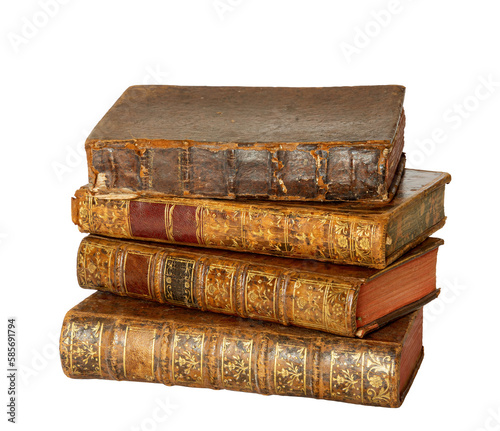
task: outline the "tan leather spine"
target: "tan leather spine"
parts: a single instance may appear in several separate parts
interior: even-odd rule
[[[396,408],[400,405],[399,371],[402,340],[411,327],[415,313],[403,318],[384,328],[367,340],[351,339],[298,328],[287,328],[266,322],[243,321],[233,317],[166,306],[98,292],[68,312],[64,320],[60,343],[60,350],[63,369],[67,376],[74,378],[92,378],[152,382],[165,384],[281,395],[309,397]]]
[[[123,190],[119,193],[100,194],[87,187],[83,187],[76,192],[72,207],[73,217],[81,231],[119,238],[140,239],[163,242],[249,252],[378,268],[383,268],[412,247],[423,241],[444,223],[444,193],[433,194],[435,190],[444,190],[444,183],[451,181],[447,173],[406,170],[397,194],[390,203],[381,207],[340,203],[305,204],[300,202],[228,201],[209,199],[139,197],[135,194]],[[412,208],[420,208],[416,213]]]
[[[207,255],[187,249],[173,248],[165,250],[156,246],[90,236],[83,239],[78,251],[77,264],[78,281],[81,287],[112,292],[119,295],[150,300],[208,311],[314,329],[346,336],[354,336],[356,331],[356,300],[361,280],[351,279],[344,280],[323,274],[305,271],[297,271],[281,266],[256,262],[249,263],[234,256]]]

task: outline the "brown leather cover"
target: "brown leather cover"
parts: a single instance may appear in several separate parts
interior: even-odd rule
[[[429,236],[444,224],[444,186],[452,179],[447,173],[412,170],[407,169],[396,195],[390,203],[379,207],[367,204],[341,203],[319,203],[247,201],[233,201],[181,198],[145,198],[133,193],[96,193],[89,186],[78,189],[72,201],[72,218],[82,232],[121,238],[140,239],[266,254],[372,267],[383,268]]]
[[[403,109],[405,88],[400,85],[314,88],[211,87],[135,86],[128,88],[92,131],[86,142],[90,185],[101,190],[125,188],[138,193],[198,198],[248,199],[388,202],[391,198],[391,182],[395,188],[399,179],[395,174],[403,150],[405,119]]]
[[[423,352],[413,365],[409,382],[401,385],[401,354],[413,325],[422,325],[422,311],[415,312],[400,319],[363,339],[341,337],[310,330],[204,312],[96,292],[67,313],[63,324],[60,341],[60,351],[63,370],[68,377],[138,381],[271,394],[309,397],[386,407],[398,407],[407,391],[418,368]]]
[[[175,246],[166,246],[105,238],[96,236],[87,236],[82,242],[79,248],[77,263],[78,280],[81,287],[111,292],[115,294],[204,310],[320,330],[344,336],[362,336],[399,317],[417,309],[437,296],[437,292],[424,299],[424,294],[416,294],[405,285],[397,286],[408,294],[405,305],[401,312],[397,309],[374,322],[367,320],[361,328],[357,319],[357,305],[358,295],[363,285],[378,277],[385,278],[393,270],[423,256],[440,246],[444,242],[437,238],[429,238],[384,270],[361,267],[336,265],[332,264],[243,253]],[[424,279],[423,275],[416,271],[411,277]]]

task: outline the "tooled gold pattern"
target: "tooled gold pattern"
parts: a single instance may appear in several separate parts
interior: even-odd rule
[[[376,263],[377,257],[374,253],[373,243],[378,227],[377,223],[372,223],[365,221],[351,220],[347,218],[336,217],[332,217],[329,231],[330,235],[329,247],[330,255],[332,259],[344,262],[354,262],[366,264],[371,264]]]
[[[287,216],[278,212],[268,210],[255,207],[252,207],[251,210],[246,211],[246,224],[241,226],[242,234],[245,238],[247,248],[251,251],[262,252],[267,252],[277,254],[286,255],[290,254],[291,250],[289,242]]]
[[[203,332],[198,333],[194,332],[180,331],[176,331],[174,337],[173,343],[172,366],[172,381],[184,384],[202,384],[203,362],[203,351],[205,335]]]
[[[167,257],[165,261],[165,266],[163,280],[163,290],[165,297],[168,301],[170,303],[181,305],[187,305],[191,306],[195,304],[194,297],[194,270],[195,260],[178,257]],[[182,288],[182,294],[181,296],[177,290],[174,293],[174,285],[175,283],[177,288],[180,284]],[[181,272],[178,268],[182,268]]]
[[[129,201],[117,199],[100,199],[90,196],[81,200],[78,210],[80,227],[84,232],[97,233],[111,236],[126,237],[131,237],[129,217]]]
[[[232,211],[221,206],[215,207],[203,207],[202,211],[195,213],[196,217],[197,225],[196,233],[199,243],[215,247],[226,247],[240,249],[243,245],[241,239],[241,228],[240,224],[241,212],[237,210]]]
[[[169,241],[174,241],[173,226],[173,213],[175,206],[176,205],[172,205],[166,204],[165,207],[164,211],[165,227],[165,232]]]
[[[350,306],[350,297],[349,292],[352,287],[346,284],[329,283],[316,280],[304,279],[298,279],[293,283],[292,304],[292,322],[297,325],[309,328],[330,331],[334,332],[340,335],[351,335]]]
[[[274,389],[277,394],[298,395],[306,395],[306,371],[307,349],[304,347],[296,346],[289,344],[277,343],[274,359]]]
[[[245,308],[249,317],[253,318],[268,319],[272,321],[276,321],[275,302],[277,293],[276,288],[278,277],[267,272],[251,270],[249,269],[247,272],[244,289],[245,295]]]
[[[343,262],[354,262],[371,265],[378,262],[378,251],[373,248],[374,237],[379,234],[377,223],[338,216],[324,216],[317,214],[285,214],[265,208],[252,207],[248,210],[234,209],[227,204],[203,209],[203,216],[196,219],[202,225],[197,227],[197,234],[203,237],[198,242],[215,247],[226,247],[286,256],[302,257]]]
[[[90,300],[87,305],[67,316],[61,335],[61,358],[66,374],[75,377],[157,381],[165,383],[252,391],[271,394],[296,395],[392,407],[399,406],[398,378],[401,344],[411,328],[411,319],[403,316],[403,328],[395,322],[395,333],[381,339],[356,340],[318,333],[308,333],[275,325],[258,324],[208,313],[197,315],[181,308],[173,308],[174,315],[164,314],[163,308],[143,300],[143,314],[148,316],[147,320],[137,320],[135,301],[98,292],[96,297],[98,302]]]
[[[328,224],[330,221],[328,217],[320,216],[316,215],[312,216],[293,216],[286,217],[290,220],[288,224],[289,232],[288,236],[292,251],[299,250],[303,256],[311,256],[322,259],[329,259],[328,252],[328,247],[326,243],[328,240]]]
[[[91,377],[102,377],[101,372],[101,343],[103,326],[100,321],[83,321],[79,322],[74,320],[63,327],[61,339],[61,354],[63,366],[69,371],[69,374],[74,376],[83,375]]]
[[[392,396],[390,379],[394,376],[394,372],[393,359],[384,352],[375,352],[369,349],[362,352],[348,351],[343,351],[339,349],[331,352],[330,377],[330,397],[348,400],[359,403],[364,403],[368,402],[374,405],[390,406]]]
[[[233,305],[233,300],[234,278],[236,267],[234,266],[214,264],[210,264],[205,277],[205,286],[204,290],[207,309],[213,311],[226,312],[234,314]]]
[[[79,284],[84,287],[89,288],[98,288],[104,290],[113,291],[113,284],[111,278],[112,263],[115,247],[110,246],[98,245],[88,242],[83,242],[79,250],[77,260],[77,275]]]
[[[225,202],[199,205],[191,204],[173,198],[166,203],[165,214],[165,228],[169,242],[175,242],[173,236],[172,211],[176,205],[196,206],[196,236],[198,244],[213,247],[252,251],[261,253],[340,262],[353,263],[370,266],[380,264],[384,257],[379,241],[382,235],[383,221],[371,221],[349,216],[331,215],[324,211],[315,208],[308,212],[290,213],[266,207],[251,206],[247,208]],[[83,231],[121,237],[131,237],[128,212],[128,200],[104,199],[88,197],[79,201],[79,224]],[[155,202],[155,199],[142,200]]]
[[[253,340],[240,339],[236,338],[224,337],[222,345],[221,372],[222,384],[225,388],[252,391],[252,356]]]
[[[391,399],[391,394],[389,386],[389,378],[393,373],[393,362],[391,356],[380,356],[376,355],[372,352],[369,352],[367,356],[366,365],[367,370],[366,375],[366,379],[370,385],[366,390],[367,397],[370,402],[383,404],[384,403],[390,404],[389,403]]]

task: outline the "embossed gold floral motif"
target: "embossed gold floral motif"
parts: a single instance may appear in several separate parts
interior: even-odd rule
[[[375,232],[376,225],[372,223],[343,219],[339,217],[334,217],[330,222],[334,223],[333,234],[333,238],[329,238],[334,244],[333,251],[334,255],[329,256],[339,261],[369,263],[373,263],[374,259],[372,247],[372,243]]]
[[[359,377],[353,374],[351,370],[341,370],[341,374],[339,374],[335,377],[331,378],[332,382],[336,382],[340,386],[342,387],[341,390],[346,393],[353,389],[360,381]]]
[[[206,274],[205,281],[205,295],[207,308],[214,311],[231,312],[233,311],[233,306],[232,301],[234,285],[234,275],[237,267],[230,266],[211,264]]]
[[[350,261],[351,257],[350,237],[351,229],[351,222],[339,217],[332,217],[330,220],[330,225],[334,227],[330,229],[329,243],[330,245],[330,258],[341,262],[346,261]]]
[[[199,363],[198,362],[197,357],[190,352],[185,352],[184,356],[179,357],[179,358],[177,362],[183,368],[182,372],[187,375],[188,374],[190,374],[193,367],[198,367]]]
[[[338,244],[343,248],[347,248],[349,246],[349,242],[347,237],[342,235],[339,235],[338,240]]]
[[[332,351],[330,355],[331,356],[330,373],[330,391],[332,398],[351,400],[358,402],[362,402],[362,373],[364,353],[358,352],[357,353],[349,351],[344,352],[340,351]]]
[[[316,326],[322,327],[323,323],[322,302],[323,302],[324,292],[327,288],[327,284],[310,280],[298,279],[294,285],[293,293],[296,307],[293,314],[294,318],[298,318],[302,322],[308,322],[311,327]]]
[[[359,247],[364,250],[368,250],[370,246],[370,240],[367,238],[361,238],[359,241]]]
[[[374,225],[369,223],[357,223],[355,231],[355,235],[353,236],[354,244],[354,249],[357,259],[362,262],[366,262],[370,263],[373,261],[372,250],[372,240],[374,228]]]
[[[100,356],[100,340],[102,329],[102,322],[92,322],[92,323],[84,321],[80,324],[74,322],[66,326],[64,330],[61,342],[62,348],[66,353],[65,361],[71,374],[75,375],[79,374],[83,374],[91,376],[100,376],[101,371]]]
[[[304,347],[299,347],[291,345],[287,345],[278,343],[276,349],[274,367],[274,384],[276,393],[286,394],[290,395],[297,394],[306,395],[305,379],[306,369],[305,365],[307,356],[307,349]]]
[[[348,305],[348,296],[347,292],[350,288],[350,285],[335,284],[328,282],[324,282],[317,280],[299,279],[295,281],[293,289],[293,305],[292,312],[293,322],[301,326],[328,331],[334,331],[339,334],[350,335],[350,328],[347,324],[346,317],[346,308]]]
[[[367,351],[361,352],[344,351],[331,353],[330,384],[330,390],[333,398],[343,395],[343,399],[351,399],[357,402],[363,403],[367,401],[372,404],[383,405],[390,405],[391,399],[391,393],[389,380],[393,372],[393,361],[391,357],[386,355],[380,355],[369,349]]]
[[[338,235],[348,235],[349,231],[349,223],[346,221],[339,220],[336,222],[335,229],[335,233]]]
[[[111,280],[110,270],[111,268],[111,261],[113,256],[114,248],[100,245],[95,245],[84,242],[78,254],[77,265],[77,274],[80,285],[90,288],[98,288],[101,290],[112,290],[113,286]]]
[[[224,338],[222,348],[222,357],[221,366],[222,382],[224,387],[237,389],[239,390],[244,389],[251,390],[252,388],[251,375],[251,358],[253,342],[252,340],[245,340],[230,338]]]
[[[275,289],[278,278],[274,275],[265,272],[259,271],[248,270],[244,288],[245,288],[246,310],[249,317],[264,318],[272,318],[273,321],[275,317],[275,306],[274,302],[275,296]]]
[[[86,198],[88,199],[83,199],[79,201],[78,206],[78,218],[80,229],[84,232],[90,232],[90,214],[91,198]]]
[[[61,361],[63,369],[67,372],[71,372],[70,353],[72,342],[71,336],[72,334],[72,323],[66,323],[63,327],[61,332],[60,347],[60,351]]]
[[[352,287],[348,285],[336,284],[330,284],[326,293],[324,301],[325,325],[326,329],[341,334],[349,335],[350,331],[350,324],[348,315],[349,299],[350,297],[348,293]]]
[[[247,211],[245,219],[247,224],[241,228],[244,233],[245,242],[249,250],[259,252],[271,252],[278,255],[288,255],[291,249],[288,239],[288,225],[287,216],[267,209],[254,207]]]
[[[367,370],[366,375],[366,379],[371,387],[367,388],[366,393],[371,402],[388,403],[390,402],[391,398],[389,379],[392,373],[392,360],[390,356],[376,356],[373,352],[369,352],[366,362],[366,366]]]
[[[290,249],[289,255],[307,257],[316,257],[322,259],[328,259],[328,243],[327,239],[328,235],[329,218],[318,214],[314,215],[305,213],[307,214],[290,214],[287,218],[287,236]]]
[[[225,207],[221,205],[219,208],[202,208],[197,219],[200,223],[200,227],[197,231],[197,235],[203,244],[219,247],[242,248],[241,237],[242,239],[241,224],[241,211],[237,210],[233,210],[229,207]]]
[[[129,201],[123,201],[107,199],[89,198],[88,203],[90,215],[89,222],[89,232],[108,235],[110,236],[127,237],[131,236],[129,225]]]
[[[383,380],[379,375],[375,375],[368,378],[368,380],[374,388],[378,388],[382,386],[383,382]]]
[[[201,383],[202,379],[203,363],[203,354],[204,334],[193,335],[192,333],[188,332],[176,331],[174,338],[174,350],[172,360],[172,364],[173,380],[185,383]]]

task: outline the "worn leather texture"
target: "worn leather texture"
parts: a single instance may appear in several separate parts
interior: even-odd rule
[[[72,201],[72,218],[82,232],[120,238],[138,239],[258,253],[372,267],[383,268],[429,236],[444,224],[444,186],[452,179],[447,173],[412,170],[407,169],[397,193],[391,202],[382,206],[348,203],[316,203],[249,201],[233,201],[181,198],[144,198],[132,193],[100,193],[87,186],[78,190]]]
[[[90,184],[99,189],[127,188],[137,193],[198,198],[282,200],[387,202],[393,197],[389,189],[397,185],[396,171],[403,150],[405,120],[403,106],[405,88],[400,85],[375,86],[311,88],[136,86],[128,88],[90,134],[86,142]]]
[[[66,314],[61,332],[60,349],[62,366],[66,375],[73,378],[126,380],[270,394],[308,397],[385,407],[398,407],[409,388],[419,366],[419,360],[413,367],[412,375],[404,388],[400,388],[401,366],[401,353],[408,335],[414,326],[422,323],[422,311],[413,312],[363,339],[342,337],[310,330],[209,313],[118,296],[108,293],[96,292]]]
[[[243,253],[176,246],[168,246],[113,239],[90,235],[83,240],[78,250],[77,265],[78,281],[81,287],[111,292],[115,294],[203,310],[309,328],[345,336],[363,336],[370,332],[402,315],[396,309],[389,317],[378,322],[366,321],[361,328],[356,318],[358,294],[363,285],[378,277],[385,278],[393,270],[428,253],[444,242],[437,238],[429,238],[411,251],[383,270],[360,267],[339,265]],[[421,302],[424,294],[416,295],[402,284],[399,295],[406,293],[408,300],[404,315],[419,308],[427,301]],[[421,277],[417,271],[411,277]]]

